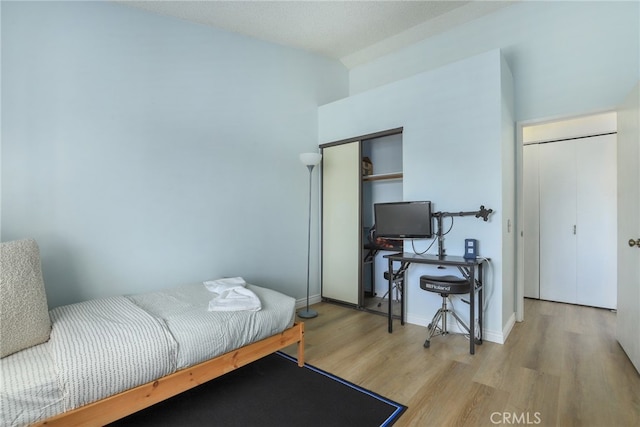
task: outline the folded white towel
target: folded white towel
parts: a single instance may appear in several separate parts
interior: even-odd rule
[[[225,291],[231,289],[239,287],[245,287],[247,282],[241,277],[235,277],[231,278],[225,278],[214,280],[207,281],[203,282],[209,291],[214,292],[220,294]]]
[[[255,293],[245,287],[239,286],[235,287],[224,291],[210,301],[208,309],[210,311],[257,311],[261,310],[261,301]]]

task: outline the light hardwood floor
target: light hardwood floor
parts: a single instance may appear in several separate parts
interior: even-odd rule
[[[387,332],[386,317],[323,302],[312,307],[320,313],[317,318],[305,320],[306,362],[408,406],[395,426],[485,426],[508,425],[567,426],[640,426],[640,377],[615,339],[615,314],[607,310],[527,299],[525,303],[525,321],[516,324],[504,345],[486,342],[476,348],[476,355],[470,355],[467,338],[460,335],[437,336],[432,339],[430,350],[423,347],[427,328],[408,324],[402,325],[395,319],[393,334]],[[286,351],[296,355],[292,347]]]

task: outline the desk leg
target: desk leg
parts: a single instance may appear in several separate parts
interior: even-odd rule
[[[388,302],[388,332],[392,334],[392,297],[393,275],[393,262],[390,258],[388,261],[388,297],[389,295]]]
[[[483,267],[482,263],[478,265],[478,278],[479,288],[478,299],[479,297],[478,304],[478,308],[479,312],[478,315],[479,321],[478,325],[479,331],[479,336],[480,338],[478,344],[482,344],[483,340],[483,318],[484,306],[483,291],[484,287],[483,276]]]
[[[400,287],[400,303],[401,305],[400,310],[401,316],[400,314],[401,325],[405,325],[405,293],[407,281],[406,280],[406,269],[403,269],[402,275],[403,275],[402,285]],[[402,264],[401,268],[405,266],[403,265]]]
[[[470,335],[469,339],[470,345],[470,354],[475,354],[475,269],[472,265],[469,270],[470,291],[470,318],[469,323]]]

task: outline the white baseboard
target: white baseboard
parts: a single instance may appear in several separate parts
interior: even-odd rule
[[[499,344],[504,344],[504,337],[502,333],[502,332],[491,331],[485,329],[483,332],[483,340],[496,343]]]
[[[515,312],[511,314],[511,315],[504,327],[503,330],[502,334],[503,340],[500,344],[504,344],[504,343],[508,337],[516,322],[516,314]]]
[[[309,298],[309,305],[314,305],[312,304],[318,303],[322,301],[322,298],[320,294],[316,294],[318,295],[310,295]],[[306,298],[302,298],[297,300],[295,306],[296,309],[298,309],[306,307],[307,302]]]
[[[504,344],[514,325],[516,321],[516,313],[514,312],[509,318],[503,329],[500,333],[488,331],[485,330],[484,333],[483,338],[489,341],[494,342],[500,344]]]

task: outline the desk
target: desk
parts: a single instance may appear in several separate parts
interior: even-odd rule
[[[388,261],[389,280],[388,283],[390,293],[392,288],[393,266],[393,262],[396,261],[401,263],[399,270],[396,274],[405,274],[410,264],[415,263],[442,266],[448,266],[457,267],[462,274],[470,283],[470,296],[469,300],[470,312],[469,324],[470,334],[470,354],[475,354],[475,335],[476,291],[478,294],[478,319],[479,337],[478,344],[482,344],[483,302],[483,264],[486,259],[478,259],[468,260],[459,256],[446,256],[440,257],[436,255],[422,255],[406,253],[396,253],[384,256]],[[405,297],[404,292],[407,282],[405,279],[405,287],[401,295],[401,324],[404,324],[404,313]],[[388,332],[392,333],[391,299],[389,302],[388,325]]]

